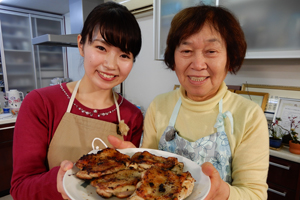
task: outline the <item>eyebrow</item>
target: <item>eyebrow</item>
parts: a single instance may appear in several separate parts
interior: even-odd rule
[[[98,39],[100,38],[96,38],[92,40],[92,42],[97,41],[105,43],[108,43],[102,38]]]
[[[213,42],[217,42],[221,44],[222,44],[220,40],[216,38],[212,38],[204,41],[206,42],[213,43]],[[179,44],[185,45],[189,45],[193,43],[188,41],[184,40],[186,41],[184,41]]]

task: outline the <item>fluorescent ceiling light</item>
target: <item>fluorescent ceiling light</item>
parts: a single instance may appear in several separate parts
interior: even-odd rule
[[[122,4],[127,2],[131,0],[125,0],[118,3],[121,4]],[[0,1],[1,1],[2,0],[0,0]]]

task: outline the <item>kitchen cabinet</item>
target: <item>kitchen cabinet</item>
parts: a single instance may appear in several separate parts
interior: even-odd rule
[[[0,184],[0,196],[3,196],[8,194],[9,193],[11,177],[12,173],[13,166],[12,165],[12,153],[13,137],[14,127],[15,123],[9,123],[7,124],[1,124],[0,127],[0,156],[1,160],[0,165],[0,175],[1,179]]]
[[[300,58],[300,0],[288,0],[284,1],[280,0],[257,0],[247,1],[225,0],[219,0],[219,6],[225,7],[235,14],[239,21],[244,32],[247,43],[247,49],[246,58],[256,59],[257,58]]]
[[[32,38],[47,33],[64,34],[64,25],[63,16],[15,8],[4,6],[0,6],[0,38],[1,60],[1,65],[2,73],[0,77],[0,90],[2,85],[4,85],[2,91],[7,91],[11,89],[16,89],[23,92],[25,94],[34,89],[44,87],[50,85],[50,80],[57,77],[60,78],[67,78],[66,55],[65,47],[33,46],[32,43]]]
[[[54,46],[34,45],[35,64],[36,68],[37,82],[37,88],[45,87],[50,85],[50,81],[55,77],[63,78],[67,76],[65,73],[66,71],[64,61],[65,63],[64,50],[66,48],[59,46]],[[38,16],[31,16],[33,32],[33,38],[46,34],[52,34],[61,35],[63,30],[62,23],[61,19],[42,18]]]
[[[270,161],[268,177],[267,182],[269,186],[268,193],[268,199],[271,200],[282,200],[286,199],[291,200],[300,200],[300,163],[295,162],[287,160],[272,156],[270,156]]]
[[[188,1],[180,0],[154,0],[154,32],[155,42],[154,51],[155,59],[162,60],[166,44],[167,35],[170,28],[171,21],[174,15],[184,8],[202,3],[207,5],[220,6],[224,7],[231,11],[238,19],[244,32],[247,43],[247,47],[246,58],[251,59],[258,59],[265,58],[269,59],[280,58],[300,58],[300,0],[289,0],[285,1],[279,0],[251,0],[246,1],[226,0],[192,0]]]
[[[30,24],[28,15],[22,13],[9,12],[7,11],[3,13],[0,13],[1,27],[0,33],[1,47],[0,45],[1,50],[2,76],[4,84],[5,91],[8,91],[10,87],[10,89],[17,89],[23,92],[29,91],[34,89],[36,84],[35,83],[33,63],[32,55],[31,40],[31,35]]]

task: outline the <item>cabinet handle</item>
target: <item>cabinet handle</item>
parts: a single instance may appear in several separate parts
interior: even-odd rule
[[[270,165],[278,167],[283,169],[288,170],[290,169],[290,166],[286,166],[278,164],[273,162],[269,162]]]
[[[272,192],[281,196],[285,197],[286,196],[286,192],[280,192],[276,190],[269,188],[268,187],[268,191]]]
[[[15,128],[15,126],[8,126],[10,127],[6,127],[0,128],[0,132],[2,130],[11,129]]]

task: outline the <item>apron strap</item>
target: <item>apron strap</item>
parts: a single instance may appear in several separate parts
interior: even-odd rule
[[[77,82],[72,94],[68,105],[67,112],[70,113],[72,106],[78,90],[79,86],[81,80],[80,80]]]
[[[119,106],[118,104],[115,96],[115,92],[113,91],[114,102],[115,102],[117,113],[118,119],[119,124],[121,120]]]
[[[170,126],[174,127],[177,117],[178,114],[180,109],[181,104],[182,100],[181,102],[181,97],[180,97],[177,102],[174,108],[173,112],[169,121],[169,126]]]
[[[231,134],[233,134],[233,119],[232,115],[230,111],[225,111],[227,112],[222,113],[222,98],[219,102],[219,113],[217,117],[216,124],[215,122],[214,128],[217,128],[217,131],[220,132],[224,131],[225,133],[224,120],[227,116],[228,117],[230,121],[231,125]]]

